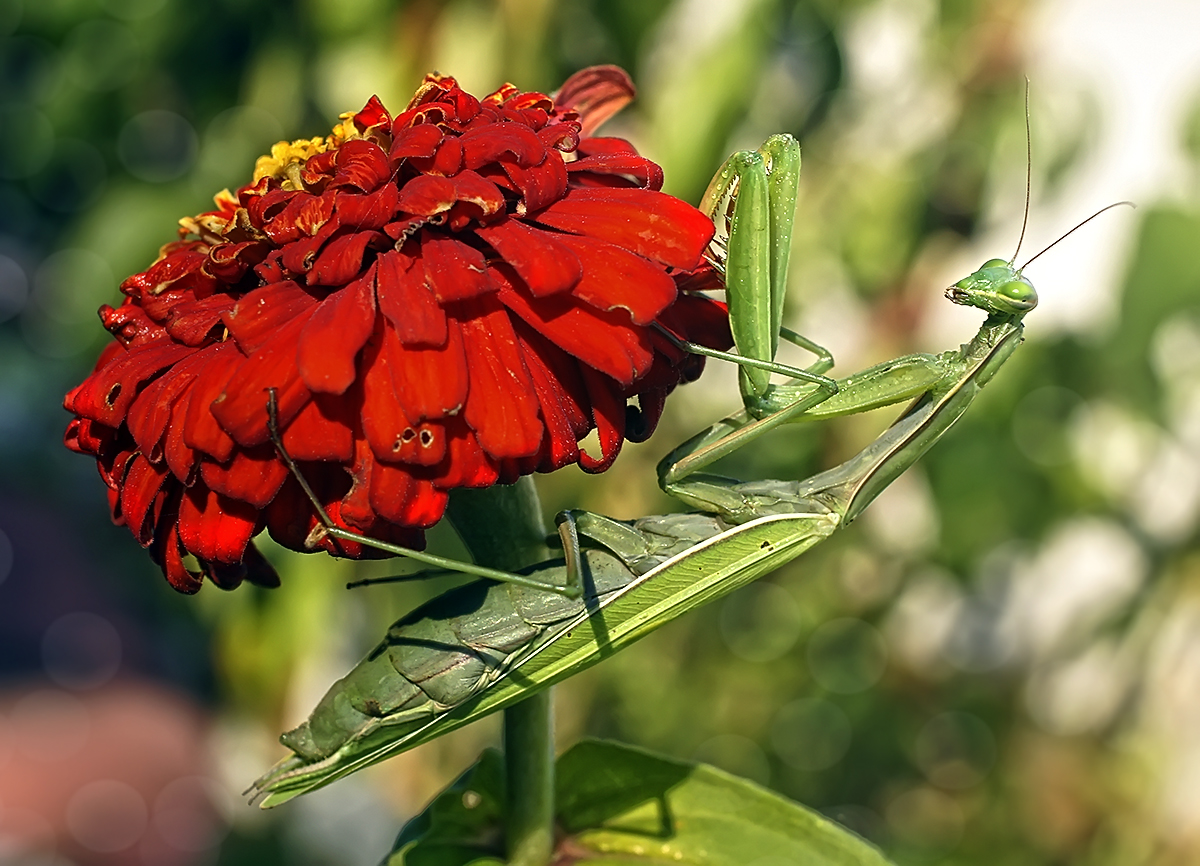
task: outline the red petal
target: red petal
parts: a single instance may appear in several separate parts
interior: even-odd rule
[[[574,296],[603,311],[625,310],[636,325],[648,325],[676,299],[676,284],[662,268],[620,247],[581,236],[563,235],[560,242],[573,250],[583,265],[583,277],[573,291]]]
[[[532,301],[515,288],[499,266],[492,269],[494,278],[500,284],[499,299],[510,309],[556,345],[585,363],[608,375],[627,386],[649,369],[653,360],[650,338],[644,330],[631,325],[627,313],[606,313],[597,309],[582,306],[571,296],[557,295]]]
[[[391,220],[397,209],[399,200],[399,191],[395,184],[387,183],[372,193],[363,195],[346,192],[339,193],[337,197],[337,211],[340,224],[361,229],[381,229]]]
[[[497,186],[476,172],[468,170],[464,170],[453,177],[456,193],[458,200],[476,205],[484,216],[490,215],[504,211],[506,204],[504,197]]]
[[[448,499],[447,492],[435,489],[429,481],[414,478],[403,468],[377,463],[373,466],[370,483],[370,502],[375,512],[388,521],[405,526],[428,527],[436,523],[443,515]]]
[[[362,269],[363,254],[368,244],[373,240],[382,237],[378,232],[364,231],[335,238],[326,244],[316,259],[307,277],[307,284],[312,285],[341,286],[358,276]]]
[[[398,400],[407,416],[415,421],[440,418],[457,413],[464,405],[468,392],[468,365],[463,346],[463,337],[458,323],[452,320],[448,329],[447,339],[441,347],[430,349],[403,347],[398,341],[386,340],[385,345],[393,388],[392,400]]]
[[[141,544],[148,545],[153,538],[153,526],[147,522],[151,506],[158,495],[167,476],[163,470],[155,467],[142,455],[137,455],[131,462],[121,485],[119,502],[120,516]]]
[[[484,240],[506,261],[511,265],[534,297],[543,297],[573,288],[580,280],[583,270],[579,260],[572,251],[558,240],[552,233],[531,228],[516,219],[505,219],[491,226],[477,228],[475,233]]]
[[[501,123],[482,126],[467,132],[459,139],[464,149],[464,160],[466,168],[476,170],[486,164],[499,161],[504,155],[510,155],[519,166],[526,167],[541,163],[547,154],[545,146],[534,132],[526,126],[515,123]]]
[[[235,299],[226,294],[214,294],[205,299],[185,301],[174,307],[165,322],[166,329],[173,339],[188,346],[199,347],[209,340],[210,334],[219,324],[223,314],[233,309]]]
[[[450,209],[457,199],[456,187],[452,180],[442,177],[426,175],[419,175],[406,183],[400,191],[397,206],[397,210],[416,215],[431,216]]]
[[[534,454],[540,445],[544,429],[539,417],[537,396],[523,362],[520,349],[506,311],[498,305],[479,301],[472,304],[477,315],[460,323],[470,376],[470,385],[464,412],[465,421],[476,433],[481,447],[493,458],[524,457]]]
[[[364,107],[353,118],[353,122],[360,133],[364,133],[376,126],[390,126],[392,120],[390,114],[376,95],[372,95]]]
[[[439,488],[449,490],[461,487],[476,488],[489,487],[498,480],[498,472],[495,462],[482,449],[475,434],[468,429],[459,416],[452,420],[458,423],[448,429],[450,436],[448,447],[448,455],[434,481]]]
[[[164,340],[155,344],[125,351],[102,369],[94,372],[75,393],[72,403],[73,410],[86,417],[116,428],[124,418],[131,404],[138,395],[142,384],[196,350],[189,347]]]
[[[223,497],[198,484],[186,491],[180,504],[178,523],[179,537],[185,549],[199,558],[228,563],[240,561],[256,526],[257,511],[247,504]]]
[[[268,389],[275,389],[280,423],[286,427],[310,397],[296,367],[296,345],[308,317],[300,316],[283,326],[272,340],[237,368],[218,397],[211,403],[210,410],[221,426],[239,444],[247,448],[268,441],[267,418]]]
[[[542,418],[547,430],[548,440],[542,462],[537,467],[539,471],[551,471],[579,460],[578,439],[586,434],[588,427],[574,402],[567,397],[556,376],[564,367],[556,367],[553,374],[536,352],[529,349],[522,334],[525,362],[538,397]],[[577,367],[577,362],[564,356],[562,362],[564,366]]]
[[[318,394],[314,399],[304,406],[283,432],[282,436],[284,448],[295,461],[328,461],[349,462],[353,456],[354,443],[353,436],[354,419],[345,400],[337,400]]]
[[[288,469],[279,458],[273,445],[267,444],[248,451],[238,449],[227,467],[205,460],[201,465],[200,479],[215,492],[258,508],[264,508],[274,497],[288,477]]]
[[[584,157],[567,164],[571,184],[575,186],[595,186],[632,185],[653,190],[660,190],[664,179],[663,172],[660,166],[650,160],[635,154],[613,154]]]
[[[343,394],[356,377],[355,360],[360,350],[372,333],[376,316],[375,301],[375,268],[373,264],[366,274],[341,290],[336,290],[317,306],[300,336],[296,359],[299,371],[310,391]]]
[[[235,370],[245,360],[233,340],[220,344],[207,353],[207,363],[185,396],[176,406],[172,419],[178,418],[181,411],[185,413],[182,417],[182,438],[187,447],[204,452],[222,463],[229,458],[235,446],[233,439],[221,428],[211,411],[211,404],[221,392]],[[173,466],[173,470],[181,480],[186,480],[186,475],[179,475],[179,467]]]
[[[336,150],[336,160],[337,172],[334,178],[334,184],[338,186],[353,186],[365,192],[372,192],[382,183],[390,178],[392,174],[388,157],[377,144],[365,139],[354,139],[344,143]]]
[[[503,169],[520,192],[525,212],[535,212],[560,199],[566,194],[568,183],[568,174],[561,155],[552,151],[541,164],[526,169],[509,162],[501,162]]]
[[[624,437],[625,423],[625,400],[620,398],[612,382],[596,371],[583,367],[582,371],[588,390],[593,410],[593,418],[601,444],[601,458],[594,459],[584,451],[580,452],[579,465],[585,472],[599,473],[607,470],[619,454]]]
[[[425,124],[416,125],[395,132],[395,138],[390,151],[390,159],[395,160],[416,157],[428,157],[434,154],[443,137],[442,130],[435,125]]]
[[[690,270],[697,266],[714,232],[714,224],[701,211],[682,201],[666,194],[650,190],[619,188],[577,188],[536,215],[537,222],[565,231],[606,241],[667,265]]]
[[[249,293],[240,299],[235,308],[222,318],[240,349],[249,356],[274,337],[280,328],[298,316],[310,310],[317,302],[316,298],[294,282],[288,281],[264,286]]]
[[[171,419],[173,406],[194,379],[200,367],[195,361],[198,356],[202,362],[206,353],[198,352],[180,362],[142,390],[130,408],[126,418],[126,424],[139,449],[149,459],[156,462],[160,459],[159,445]]]
[[[425,280],[424,267],[416,266],[410,257],[394,251],[385,253],[377,259],[377,291],[379,308],[395,328],[401,342],[407,345],[422,345],[439,346],[445,343],[447,331],[445,315]]]
[[[411,433],[410,439],[416,435],[413,421],[409,419],[398,400],[390,368],[391,358],[397,353],[386,350],[389,343],[399,345],[393,330],[385,325],[377,328],[364,353],[362,381],[363,398],[362,405],[362,429],[374,455],[382,460],[399,460],[406,433]],[[368,484],[368,479],[364,476],[361,483]]]
[[[293,192],[284,209],[264,223],[263,229],[276,244],[281,245],[292,242],[301,238],[315,236],[318,232],[331,218],[334,210],[334,195],[330,192],[319,196],[306,192]]]
[[[554,108],[558,111],[573,110],[579,113],[582,126],[581,134],[587,136],[604,122],[632,100],[636,92],[632,80],[624,70],[614,65],[599,65],[583,69],[571,75],[554,96]]]
[[[193,470],[199,458],[198,454],[186,444],[184,437],[186,426],[185,421],[192,391],[187,391],[174,403],[170,420],[162,447],[162,455],[172,474],[182,483],[187,484],[191,482]],[[231,450],[233,446],[232,440],[221,431]],[[213,421],[213,427],[218,429]]]
[[[481,252],[454,239],[438,236],[424,229],[421,236],[421,257],[427,282],[437,300],[443,304],[475,297],[486,292],[494,292],[496,288],[489,275],[486,260]]]
[[[202,579],[200,575],[187,569],[183,563],[182,554],[177,528],[172,526],[162,542],[162,551],[159,558],[160,565],[170,585],[179,592],[186,594],[193,594],[199,590],[202,585]]]

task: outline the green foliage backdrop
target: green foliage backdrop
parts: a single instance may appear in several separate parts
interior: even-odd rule
[[[0,516],[9,565],[0,574],[0,674],[13,684],[42,676],[38,634],[20,629],[16,611],[48,592],[62,611],[91,606],[122,623],[124,675],[169,683],[202,704],[213,733],[198,745],[234,793],[279,755],[272,736],[295,723],[393,618],[442,586],[343,591],[344,580],[387,569],[272,551],[285,587],[175,598],[125,531],[107,526],[101,485],[88,462],[62,450],[60,395],[81,378],[106,338],[93,313],[174,234],[175,219],[205,209],[212,193],[248,179],[254,157],[280,138],[313,137],[375,92],[394,110],[432,68],[483,94],[506,80],[550,91],[574,70],[598,62],[624,65],[640,87],[640,99],[609,127],[665,166],[669,191],[695,202],[721,157],[779,130],[796,133],[805,149],[788,321],[833,349],[842,372],[907,351],[948,348],[970,335],[976,322],[941,299],[940,288],[1016,245],[1024,188],[1024,85],[1032,77],[1033,217],[1026,249],[1035,251],[1104,203],[1140,195],[1138,212],[1107,215],[1029,268],[1045,307],[1030,317],[1030,341],[958,428],[843,536],[745,591],[660,632],[557,690],[563,749],[585,734],[607,736],[743,774],[839,819],[904,864],[1188,864],[1200,857],[1200,326],[1200,185],[1193,105],[1200,75],[1163,76],[1187,27],[1164,9],[1096,25],[1096,38],[1126,29],[1133,54],[1142,25],[1162,30],[1138,80],[1105,80],[1072,63],[1091,30],[1069,41],[1070,4],[977,0],[738,0],[614,0],[183,2],[179,0],[0,0]],[[485,722],[264,819],[232,799],[229,833],[205,862],[374,863],[400,824],[497,737]],[[712,364],[704,379],[675,396],[658,434],[599,480],[568,470],[541,481],[546,508],[583,507],[626,518],[675,507],[653,487],[653,463],[675,443],[725,412],[736,398],[733,374]],[[850,453],[888,421],[882,414],[778,436],[725,468],[739,476],[799,477]],[[1157,123],[1125,113],[1120,94],[1142,87]],[[1113,154],[1128,123],[1145,132],[1144,149]],[[456,540],[439,530],[434,542],[452,552]]]

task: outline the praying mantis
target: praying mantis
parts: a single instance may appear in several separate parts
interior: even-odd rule
[[[782,327],[783,300],[800,162],[799,146],[789,135],[772,136],[758,151],[736,153],[717,173],[702,205],[719,223],[713,261],[724,267],[737,355],[682,343],[690,351],[737,361],[744,407],[676,448],[658,465],[659,485],[698,512],[649,516],[628,523],[581,511],[566,511],[557,518],[564,557],[509,574],[418,554],[421,561],[478,575],[483,579],[452,589],[394,623],[377,647],[326,694],[308,720],[280,738],[294,752],[257,781],[250,792],[266,809],[516,703],[607,657],[676,617],[733,591],[805,552],[848,523],[952,426],[1023,340],[1023,318],[1037,303],[1036,291],[1012,260],[993,259],[945,291],[951,302],[981,309],[987,317],[972,340],[951,352],[907,355],[837,380],[826,376],[834,361],[825,349]],[[704,472],[711,464],[781,425],[856,413],[911,400],[900,417],[854,458],[806,479],[737,482]],[[816,362],[800,370],[773,361],[781,337],[815,354]],[[328,533],[406,556],[409,552],[327,525]],[[771,384],[771,373],[787,374],[789,382]]]

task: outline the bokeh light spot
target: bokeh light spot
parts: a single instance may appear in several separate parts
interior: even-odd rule
[[[1071,450],[1067,434],[1069,423],[1075,412],[1083,403],[1082,398],[1073,391],[1057,386],[1045,386],[1034,390],[1021,399],[1012,413],[1012,434],[1019,449],[1028,459],[1040,466],[1051,468],[1065,464],[1071,460]]]
[[[92,205],[98,199],[104,188],[107,178],[107,167],[103,157],[95,147],[85,141],[60,138],[56,143],[50,158],[42,168],[29,179],[29,189],[34,199],[48,209],[61,214],[73,213]]]
[[[141,47],[136,35],[127,27],[111,20],[93,19],[78,24],[68,35],[63,45],[63,59],[65,72],[72,82],[83,89],[96,92],[110,91],[128,82],[139,68],[141,57]]]
[[[91,734],[91,717],[87,708],[80,700],[65,692],[54,690],[38,690],[25,695],[15,702],[9,714],[8,729],[18,751],[28,758],[49,763],[71,759],[84,748]]]
[[[62,79],[62,70],[58,52],[50,43],[35,37],[22,34],[0,40],[0,79],[4,90],[22,100],[41,104],[53,97]]]
[[[68,325],[81,323],[94,324],[99,306],[104,302],[115,301],[117,296],[117,283],[111,268],[103,257],[87,249],[69,248],[53,253],[44,260],[34,276],[33,297],[41,312],[55,322]]]
[[[141,838],[146,828],[148,816],[146,804],[141,796],[132,786],[116,780],[106,779],[90,782],[75,792],[67,804],[66,819],[68,830],[77,842],[90,850],[103,853],[112,853],[131,847]]]
[[[152,814],[152,825],[159,836],[174,849],[186,852],[206,851],[218,845],[227,833],[232,810],[227,793],[215,780],[196,776],[177,779],[163,788],[155,799]]]
[[[73,866],[66,861],[54,855],[55,833],[54,827],[47,817],[33,810],[8,804],[0,807],[0,863],[10,866]]]
[[[779,658],[794,646],[801,632],[803,621],[801,610],[792,595],[782,587],[771,583],[759,583],[751,585],[732,595],[722,604],[718,621],[721,636],[733,654],[747,661],[766,662]]]
[[[42,112],[31,106],[18,103],[12,103],[0,106],[0,128],[6,132],[0,138],[0,179],[18,179],[27,177],[35,173],[45,165],[51,154],[55,135],[52,124]]]
[[[885,644],[877,630],[866,622],[853,618],[842,618],[829,621],[816,629],[809,640],[807,658],[810,673],[817,683],[830,691],[841,694],[850,694],[864,691],[877,683],[886,668],[887,656]]]
[[[709,764],[764,785],[770,781],[770,768],[768,760],[762,749],[752,739],[734,734],[723,734],[711,738],[698,745],[692,756],[693,760]]]
[[[15,260],[0,254],[0,322],[6,321],[21,312],[28,298],[28,280],[22,267]]]
[[[153,110],[138,114],[125,123],[120,132],[117,144],[119,158],[128,171],[135,177],[146,182],[161,183],[179,178],[193,166],[198,150],[198,140],[195,130],[185,118],[171,111]]]
[[[831,702],[818,698],[802,698],[789,703],[780,709],[773,720],[770,737],[773,750],[787,765],[802,771],[819,771],[835,765],[847,754],[852,738],[852,726],[849,718],[841,708]]]
[[[93,613],[81,611],[63,615],[48,627],[43,636],[42,645],[43,666],[48,676],[60,686],[73,689],[91,689],[107,683],[119,670],[122,652],[121,639],[115,627],[107,620]]]
[[[921,859],[936,859],[952,851],[962,839],[964,818],[961,807],[948,795],[929,787],[918,787],[900,794],[891,800],[886,809],[886,820],[897,842]]]
[[[981,782],[993,766],[996,756],[996,740],[989,726],[975,715],[953,711],[940,714],[929,720],[917,736],[914,747],[915,761],[930,782],[941,788],[956,790],[969,788]]]

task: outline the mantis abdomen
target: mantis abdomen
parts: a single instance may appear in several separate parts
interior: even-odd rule
[[[677,515],[646,518],[628,526],[629,537],[635,540],[622,557],[605,548],[584,550],[586,589],[582,597],[574,599],[513,584],[483,580],[458,587],[420,607],[392,625],[381,643],[345,677],[334,683],[307,721],[281,736],[282,742],[307,761],[321,760],[383,719],[393,735],[398,737],[481,693],[543,645],[549,644],[592,612],[604,608],[609,598],[646,573],[699,542],[729,530],[729,525],[714,515]],[[526,574],[550,585],[562,585],[567,575],[561,560],[538,565]]]

